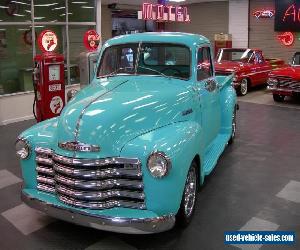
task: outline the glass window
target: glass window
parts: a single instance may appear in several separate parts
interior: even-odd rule
[[[198,54],[197,73],[197,80],[200,81],[204,80],[213,76],[212,62],[211,61],[210,51],[209,47],[203,47],[198,50]]]
[[[95,0],[82,0],[84,1],[69,0],[68,3],[69,3],[68,7],[69,15],[69,22],[94,22],[95,20]]]
[[[121,74],[133,74],[158,75],[171,77],[184,79],[188,79],[190,76],[190,52],[188,48],[182,45],[147,43],[139,45],[137,44],[112,46],[112,47],[106,49],[103,55],[98,73],[98,76],[114,75]],[[138,65],[136,65],[136,58],[139,54]]]
[[[30,27],[24,26],[0,26],[0,90],[0,94],[7,94],[27,91],[31,91],[33,89],[32,84],[32,58],[33,54],[32,47],[31,31]]]
[[[0,2],[0,22],[22,22],[26,21],[30,22],[31,20],[31,2],[30,0],[26,0],[18,1],[9,0],[5,1],[3,0],[1,1]]]
[[[64,22],[66,18],[65,15],[66,17],[65,1],[52,1],[54,2],[47,0],[34,0],[34,4],[35,22],[49,22],[53,23],[58,22]]]
[[[217,56],[217,60],[218,62],[226,60],[227,61],[234,61],[249,62],[250,60],[254,60],[253,55],[253,51],[249,49],[220,49]]]

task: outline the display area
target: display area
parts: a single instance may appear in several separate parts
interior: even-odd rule
[[[134,0],[53,1],[31,0],[18,1],[8,0],[0,4],[0,190],[0,232],[4,240],[0,242],[0,249],[163,249],[171,250],[202,249],[299,249],[300,176],[299,164],[300,158],[300,49],[298,29],[300,1],[296,0],[156,0],[145,2]]]

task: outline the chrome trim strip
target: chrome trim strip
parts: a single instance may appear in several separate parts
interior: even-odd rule
[[[142,174],[140,170],[138,169],[127,169],[109,168],[101,170],[95,169],[90,170],[88,169],[81,169],[73,168],[62,165],[58,163],[55,163],[53,169],[57,172],[75,178],[79,178],[79,177],[87,179],[100,179],[104,178],[123,177],[134,177],[141,178]]]
[[[279,91],[293,93],[300,93],[300,88],[299,90],[297,89],[281,88],[273,87],[268,86],[267,89],[267,90],[274,91]]]
[[[53,186],[55,185],[55,180],[53,178],[49,178],[39,175],[37,175],[37,181],[42,184],[44,183],[45,184]]]
[[[62,195],[58,194],[57,196],[60,201],[68,205],[77,207],[81,208],[96,209],[96,210],[101,209],[109,209],[119,207],[136,209],[140,209],[142,210],[147,208],[143,202],[137,202],[121,200],[112,200],[103,202],[91,201],[81,201]]]
[[[78,200],[84,200],[88,202],[93,201],[104,201],[104,200],[116,197],[120,198],[124,197],[125,198],[129,198],[141,200],[142,202],[145,197],[144,193],[142,192],[135,191],[115,190],[109,190],[101,192],[97,191],[96,192],[86,191],[82,191],[71,189],[65,186],[59,185],[56,186],[56,191],[61,194],[75,199]]]
[[[47,165],[52,166],[53,164],[53,160],[49,158],[45,158],[40,156],[36,156],[35,161],[36,159],[36,162],[43,165]]]
[[[60,163],[69,165],[82,166],[105,166],[111,164],[126,164],[139,165],[142,163],[138,160],[140,159],[132,158],[126,158],[118,157],[99,159],[85,159],[71,158],[54,154],[53,156],[53,160]]]
[[[52,156],[54,151],[50,149],[41,147],[36,147],[35,149],[35,153],[37,154],[50,155]]]
[[[114,188],[127,188],[138,189],[142,190],[143,188],[143,183],[140,181],[133,180],[115,179],[109,179],[100,181],[96,180],[89,181],[81,180],[74,179],[63,176],[57,174],[56,176],[55,174],[55,181],[58,183],[72,187],[72,188],[90,190],[102,190]]]
[[[39,173],[48,175],[53,176],[54,176],[54,172],[53,168],[50,168],[39,165],[36,166],[36,171]]]
[[[40,192],[41,191],[49,193],[55,193],[55,189],[53,185],[53,187],[45,184],[38,183],[37,188]]]
[[[148,218],[125,218],[115,217],[100,215],[91,214],[85,211],[80,210],[73,208],[67,208],[59,205],[55,205],[38,199],[22,191],[21,200],[29,206],[36,209],[41,211],[53,217],[73,223],[101,230],[123,233],[130,234],[142,234],[157,233],[169,230],[174,226],[175,222],[175,215],[171,214],[158,217]]]

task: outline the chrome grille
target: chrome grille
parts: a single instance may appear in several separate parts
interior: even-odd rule
[[[278,76],[276,77],[278,81],[277,88],[278,86],[278,88],[294,90],[295,91],[300,91],[300,82],[296,80],[294,80],[290,77],[284,76]]]
[[[69,205],[78,207],[94,209],[104,209],[116,207],[121,207],[141,209],[145,209],[145,197],[143,189],[141,166],[139,159],[115,158],[110,158],[93,160],[83,159],[75,159],[62,156],[55,154],[52,150],[39,147],[35,149],[36,155],[37,187],[38,190],[55,194],[59,200]]]

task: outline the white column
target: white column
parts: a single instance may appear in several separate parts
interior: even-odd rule
[[[232,34],[233,47],[240,48],[246,48],[248,47],[248,43],[249,37],[248,38],[249,22],[249,0],[229,0],[229,34]]]
[[[102,14],[101,13],[102,9],[102,5],[101,7],[102,2],[101,0],[97,0],[95,1],[96,3],[96,30],[97,32],[100,36],[100,47],[102,43],[101,26],[101,22]]]

